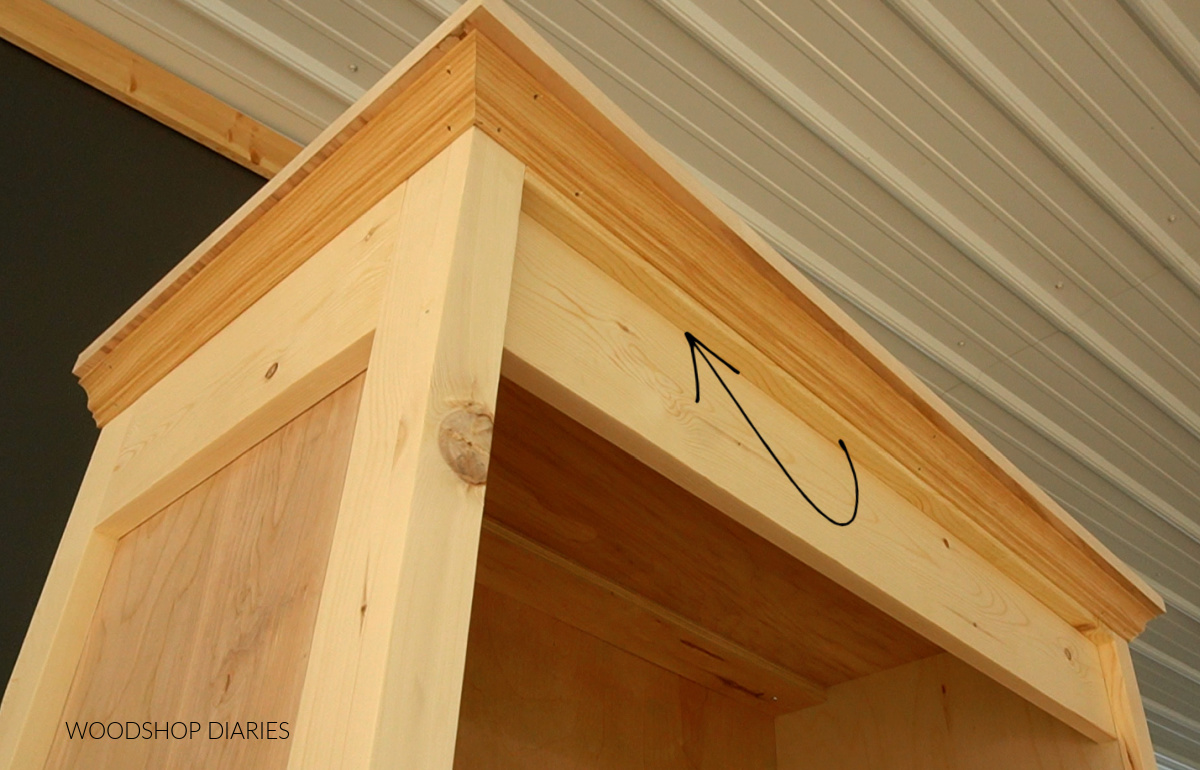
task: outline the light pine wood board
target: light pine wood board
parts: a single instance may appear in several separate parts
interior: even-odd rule
[[[403,194],[402,184],[197,352],[104,429],[61,546],[0,714],[0,768],[43,765],[103,581],[118,539],[366,368]]]
[[[776,714],[794,711],[823,701],[823,688],[688,619],[625,588],[616,583],[569,560],[485,517],[480,545],[476,583],[509,597],[715,692]]]
[[[485,512],[489,518],[574,563],[812,683],[816,690],[937,653],[939,648],[852,593],[546,403],[505,378],[501,388]]]
[[[300,145],[229,106],[213,96],[129,50],[41,0],[6,0],[0,6],[0,36],[118,100],[266,178],[274,177],[300,150]]]
[[[724,322],[714,320],[697,301],[595,221],[589,219],[580,208],[533,177],[528,184],[523,210],[680,328],[687,328],[724,356],[739,362],[740,375],[804,418],[829,441],[841,439],[854,443],[857,466],[873,471],[885,483],[1002,570],[1076,628],[1084,629],[1097,626],[1097,615],[1029,559],[963,512],[955,500],[922,474],[923,466],[907,467],[875,440],[867,423],[855,424],[833,408],[818,392],[767,359]]]
[[[333,154],[433,68],[462,38],[463,22],[480,4],[480,0],[467,0],[459,10],[439,26],[373,86],[350,108],[336,119],[303,149],[277,174],[111,325],[78,356],[73,371],[79,378],[91,372],[137,328],[195,277],[213,265],[219,255],[327,161]],[[417,167],[437,153],[454,137],[450,136],[425,146],[427,154]],[[226,323],[238,315],[225,308],[217,311],[211,308],[194,308],[197,313],[222,312]],[[220,260],[218,269],[224,270],[227,262]],[[387,190],[404,179],[397,179]]]
[[[362,383],[359,377],[317,404],[120,540],[104,586],[60,721],[199,721],[207,732],[209,721],[273,721],[294,723],[306,657],[347,462]],[[59,725],[46,767],[121,768],[180,766],[285,767],[292,741],[70,739]]]
[[[771,770],[775,769],[773,719],[758,708],[719,695],[509,598],[480,586],[473,605],[458,740],[453,766],[461,770],[531,770],[538,767],[559,770]]]
[[[118,537],[366,368],[397,232],[405,188],[401,184],[136,401],[127,411],[131,420],[106,497],[101,529]]]
[[[97,602],[117,544],[116,539],[95,533],[95,526],[103,511],[103,502],[129,423],[129,415],[122,415],[102,429],[4,695],[0,710],[0,769],[40,768],[45,762]]]
[[[472,128],[408,181],[387,285],[367,371],[363,399],[308,668],[297,726],[297,739],[289,768],[446,767],[452,760],[490,440],[510,290],[524,167],[492,140]]]
[[[358,132],[277,203],[252,220],[242,220],[228,233],[229,223],[209,238],[218,238],[222,246],[203,252],[205,259],[221,258],[221,270],[200,270],[202,262],[187,269],[195,274],[170,294],[160,294],[139,312],[146,317],[103,358],[103,366],[76,368],[96,420],[101,425],[121,411],[261,297],[473,124],[473,42],[465,41],[448,53],[439,67],[429,70]]]
[[[1116,740],[1095,744],[950,655],[943,654],[830,689],[827,703],[776,719],[778,770],[1011,770],[1123,770],[1122,756]]]
[[[1137,681],[1127,642],[1106,629],[1099,629],[1091,635],[1098,649],[1103,670],[1118,739],[1126,770],[1156,770],[1158,764],[1156,760]]]
[[[796,493],[709,371],[702,371],[703,399],[694,404],[693,370],[684,333],[545,230],[522,222],[506,346],[506,376],[773,543],[1095,740],[1111,739],[1114,728],[1096,647],[1086,637],[864,468],[857,471],[861,500],[855,524],[842,528],[825,521]],[[793,469],[813,500],[839,519],[848,516],[854,504],[854,486],[843,452],[768,395],[728,374],[741,406],[765,430],[780,461]]]
[[[480,0],[468,0],[459,11],[446,20],[363,95],[354,105],[336,119],[289,161],[287,165],[111,325],[78,356],[73,371],[80,378],[93,371],[137,328],[202,272],[213,268],[221,272],[229,267],[237,271],[237,260],[217,259],[223,252],[333,156],[336,152],[394,101],[399,100],[450,51],[456,47],[462,35],[463,21],[480,5]],[[456,134],[449,130],[450,135],[424,145],[424,158],[416,162],[410,173],[440,151]],[[192,308],[198,316],[211,311],[222,314],[224,324],[236,317],[237,313],[217,303],[211,306]],[[409,147],[414,150],[417,136],[409,136]],[[403,181],[403,177],[387,185],[383,192]],[[168,366],[157,373],[159,378],[172,368]],[[246,301],[250,305],[257,297],[249,296]],[[212,295],[204,294],[201,299],[212,300]]]

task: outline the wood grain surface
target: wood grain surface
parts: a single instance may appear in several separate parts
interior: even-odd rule
[[[99,424],[106,423],[384,197],[473,124],[473,45],[467,40],[447,54],[441,67],[429,71],[351,137],[282,198],[258,217],[232,218],[198,248],[196,261],[189,258],[186,272],[195,273],[175,290],[135,306],[146,316],[103,356],[103,365],[86,364],[75,369],[89,395],[89,407]],[[221,270],[200,269],[220,254]],[[174,284],[174,272],[163,281]]]
[[[592,572],[768,660],[820,689],[937,653],[938,647],[601,437],[506,379],[502,381],[485,512],[488,517]]]
[[[364,388],[363,401],[313,642],[290,768],[446,767],[452,758],[485,486],[462,479],[447,462],[438,440],[447,415],[465,409],[493,416],[509,300],[524,167],[490,138],[471,128],[408,181]]]
[[[506,376],[764,538],[860,596],[947,651],[951,652],[1098,741],[1115,735],[1097,650],[1090,640],[1013,581],[1004,570],[973,550],[865,468],[859,468],[854,482],[843,451],[798,414],[731,372],[729,386],[741,406],[768,433],[775,457],[768,452],[711,371],[701,371],[702,399],[695,401],[695,376],[684,332],[546,231],[522,227],[506,341]],[[858,517],[850,527],[835,527],[816,513],[781,472],[780,465],[794,470],[811,499],[840,519],[850,515],[859,489]],[[679,580],[666,573],[659,578],[687,591]]]
[[[210,721],[269,721],[294,723],[307,655],[363,382],[360,376],[310,409],[120,540],[96,610],[62,717],[63,721],[142,722],[199,721],[207,732]],[[271,767],[285,767],[292,740],[186,740],[70,739],[60,726],[46,766],[52,768]]]
[[[774,714],[791,712],[823,701],[824,688],[742,646],[506,528],[490,518],[485,518],[476,577],[476,583],[515,599],[647,661],[730,698],[748,703]]]
[[[453,766],[459,770],[529,770],[547,768],[558,770],[774,770],[775,756],[773,719],[761,710],[717,694],[491,590],[479,586],[473,606],[457,746]]]
[[[949,655],[944,654],[830,689],[828,703],[777,719],[779,770],[1011,770],[1124,770],[1117,741],[1096,744]]]
[[[837,419],[822,430],[832,442],[851,429],[874,445],[862,454],[912,499],[928,499],[930,487],[955,510],[945,518],[981,548],[999,542],[992,555],[1031,562],[1048,580],[1028,580],[1028,589],[1045,595],[1058,611],[1076,610],[1068,620],[1078,627],[1105,624],[1131,637],[1163,609],[1156,594],[911,374],[732,213],[685,173],[673,175],[645,163],[646,152],[660,149],[648,139],[641,150],[599,132],[612,120],[632,131],[628,117],[596,107],[608,101],[580,76],[571,86],[585,88],[589,98],[568,101],[543,62],[536,77],[516,59],[523,44],[537,51],[523,59],[562,59],[539,39],[503,45],[499,33],[478,39],[477,123],[529,166],[532,185],[541,186],[565,214],[549,222],[557,233],[655,308],[678,292],[720,320],[754,352],[745,377],[766,390],[775,384],[760,373],[775,366],[805,385]],[[799,411],[805,407],[792,389],[775,388],[773,394]],[[1064,591],[1071,602],[1055,599]],[[606,238],[620,246],[606,249]],[[581,229],[580,220],[596,223]],[[581,112],[580,100],[592,105]]]

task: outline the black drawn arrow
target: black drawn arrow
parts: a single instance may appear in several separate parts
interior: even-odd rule
[[[796,482],[744,410],[706,354],[710,354],[736,374],[740,374],[739,370],[726,361],[688,331],[684,333],[689,345],[692,359],[696,392],[695,402],[700,403],[700,386],[696,356],[698,351],[763,445],[791,483],[810,506],[829,522],[838,526],[848,526],[856,519],[859,499],[859,487],[854,466],[844,442],[839,438],[838,443],[846,457],[854,480],[855,502],[852,514],[846,521],[838,521],[829,516],[819,508]]]

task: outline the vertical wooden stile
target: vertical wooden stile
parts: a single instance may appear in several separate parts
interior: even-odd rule
[[[72,676],[116,546],[116,539],[95,532],[96,520],[102,515],[105,496],[129,423],[129,415],[122,414],[103,428],[86,472],[0,709],[0,768],[42,767],[48,755],[58,722],[57,717],[71,684]]]
[[[489,448],[515,250],[524,166],[483,133],[473,128],[410,178],[369,365],[302,697],[290,768],[449,768],[452,764]]]
[[[1141,697],[1127,641],[1107,629],[1102,628],[1088,634],[1097,647],[1115,727],[1122,752],[1123,770],[1155,770],[1158,764],[1155,758]]]

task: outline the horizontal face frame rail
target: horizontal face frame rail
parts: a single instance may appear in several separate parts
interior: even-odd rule
[[[1111,740],[1114,730],[1097,650],[1089,640],[867,470],[858,472],[859,513],[849,527],[832,526],[799,496],[733,403],[717,396],[694,401],[692,354],[684,330],[671,324],[527,215],[522,222],[506,346],[506,374],[517,383],[743,524],[1096,741]],[[841,448],[749,383],[735,379],[728,385],[744,409],[768,430],[780,461],[801,471],[811,494],[834,510],[850,510],[857,496]],[[712,372],[700,372],[701,382],[718,391]]]

